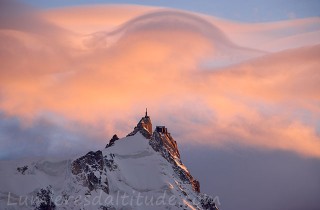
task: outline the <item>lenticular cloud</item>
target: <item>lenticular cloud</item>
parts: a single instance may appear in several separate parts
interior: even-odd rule
[[[209,146],[224,147],[232,144],[268,150],[285,150],[309,157],[320,157],[320,138],[317,129],[320,117],[318,89],[320,82],[319,70],[320,40],[310,37],[320,37],[320,22],[318,18],[259,24],[237,23],[208,16],[173,10],[165,10],[151,7],[123,6],[77,7],[39,11],[10,2],[2,3],[0,26],[0,60],[1,64],[0,77],[0,109],[2,122],[10,121],[12,130],[29,132],[25,139],[18,135],[16,139],[4,132],[1,150],[26,142],[25,153],[32,153],[34,147],[41,145],[49,145],[44,148],[56,148],[59,141],[64,142],[64,149],[80,143],[90,148],[91,142],[82,138],[84,130],[86,138],[97,143],[103,143],[106,136],[128,133],[135,121],[133,116],[148,107],[153,117],[178,131],[174,135],[184,144],[201,144]],[[47,122],[46,130],[52,129],[63,136],[48,135],[39,141],[35,141],[43,125],[38,122]],[[8,124],[4,123],[0,129],[7,129]]]

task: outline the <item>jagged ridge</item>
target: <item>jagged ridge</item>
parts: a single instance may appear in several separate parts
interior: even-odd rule
[[[15,172],[29,179],[33,177],[37,179],[42,176],[46,176],[44,180],[51,180],[50,182],[42,183],[40,188],[31,185],[27,192],[27,196],[36,196],[39,202],[33,202],[32,207],[37,210],[52,209],[117,209],[162,209],[166,208],[175,209],[217,209],[214,202],[213,198],[207,195],[200,193],[200,187],[199,183],[190,173],[181,161],[177,143],[164,126],[158,126],[152,133],[152,127],[151,118],[146,114],[127,137],[119,139],[115,134],[104,150],[92,151],[81,157],[76,158],[72,160],[66,160],[58,162],[53,162],[42,160],[24,165],[17,165]],[[127,195],[134,201],[131,202],[138,202],[137,197],[137,192],[146,198],[150,197],[161,198],[164,194],[166,197],[162,199],[168,203],[157,206],[151,206],[147,204],[140,205],[136,204],[101,203],[95,204],[95,200],[99,198],[103,200],[114,199]],[[0,196],[0,209],[9,209],[5,204],[7,198],[2,201]],[[16,190],[13,201],[16,201],[20,192]],[[174,203],[169,205],[168,200],[174,197]],[[24,209],[19,206],[14,207],[10,206],[10,209]],[[60,203],[55,202],[60,195]],[[11,191],[7,189],[3,194]],[[80,204],[76,197],[80,197]],[[83,205],[88,202],[90,205]],[[30,209],[28,205],[26,209]]]

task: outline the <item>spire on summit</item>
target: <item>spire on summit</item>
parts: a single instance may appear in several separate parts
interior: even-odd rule
[[[152,125],[150,117],[149,118],[147,111],[147,107],[146,109],[145,116],[141,118],[141,119],[137,125],[132,132],[127,135],[128,136],[132,136],[136,134],[139,130],[147,139],[150,139],[152,135]]]

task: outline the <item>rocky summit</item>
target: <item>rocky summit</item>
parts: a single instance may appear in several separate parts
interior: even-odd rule
[[[100,209],[106,210],[127,209],[199,209],[217,210],[213,197],[200,192],[200,184],[191,174],[181,160],[177,144],[165,126],[157,126],[153,131],[151,119],[146,113],[131,132],[125,138],[120,138],[115,134],[103,150],[91,151],[82,156],[64,160],[46,159],[7,161],[1,161],[1,168],[6,168],[6,171],[1,170],[0,191],[0,209],[8,210],[15,209],[35,209],[40,210],[63,209],[79,209],[83,210]]]

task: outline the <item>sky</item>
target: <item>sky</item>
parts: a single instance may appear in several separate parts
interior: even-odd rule
[[[128,4],[145,5],[161,7],[173,8],[207,14],[236,21],[250,22],[273,21],[297,18],[315,17],[319,17],[320,13],[320,2],[317,0],[307,0],[303,1],[299,0],[248,0],[244,1],[236,0],[227,0],[223,1],[219,0],[203,0],[199,1],[185,0],[152,0],[154,1],[146,0],[119,0],[115,1],[105,0],[70,0],[66,1],[62,0],[49,1],[35,0],[24,0],[22,1],[41,8],[48,8],[68,6],[79,5],[98,4],[102,4],[106,3],[111,4]]]
[[[220,197],[223,209],[264,209],[271,203],[276,203],[275,209],[315,209],[320,204],[315,195],[320,195],[320,134],[320,60],[320,22],[318,1],[247,1],[240,4],[236,1],[204,1],[195,5],[190,1],[155,1],[151,4],[145,1],[127,1],[116,4],[102,4],[98,1],[49,1],[26,0],[22,1],[0,1],[0,159],[13,159],[33,156],[70,155],[103,148],[115,132],[121,137],[129,133],[143,115],[147,106],[154,125],[166,125],[178,143],[183,161],[194,176],[199,178],[203,191]],[[269,186],[282,187],[277,193]]]

